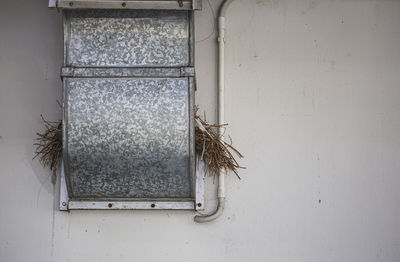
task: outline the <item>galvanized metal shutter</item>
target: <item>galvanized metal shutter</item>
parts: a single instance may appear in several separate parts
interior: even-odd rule
[[[63,179],[66,183],[61,196],[62,209],[110,208],[137,209],[158,208],[177,209],[200,209],[203,205],[203,177],[197,177],[195,170],[194,139],[194,75],[193,11],[161,10],[64,10],[64,65],[61,71],[64,91],[63,105],[64,147],[63,156],[64,168]]]

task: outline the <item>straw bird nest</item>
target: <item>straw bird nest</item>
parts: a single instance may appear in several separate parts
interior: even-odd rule
[[[44,133],[37,133],[37,142],[33,145],[36,147],[34,159],[38,157],[40,162],[44,167],[49,167],[54,173],[58,168],[61,162],[62,150],[62,122],[58,121],[54,122],[45,120],[43,116],[41,116],[45,129]]]
[[[207,123],[205,115],[202,119],[197,113],[199,108],[196,108],[195,121],[195,149],[198,161],[204,161],[204,165],[205,173],[211,176],[213,176],[221,174],[221,169],[226,171],[231,170],[240,179],[238,172],[239,167],[243,169],[233,155],[237,155],[240,159],[244,156],[229,143],[225,142],[218,132],[219,128],[224,128],[226,124],[221,125],[211,124]],[[44,167],[48,167],[54,172],[59,168],[62,155],[62,121],[46,121],[42,115],[41,116],[45,129],[43,133],[37,133],[37,142],[33,145],[36,147],[34,159],[38,157],[40,162]]]
[[[240,166],[234,155],[234,154],[243,159],[243,155],[229,143],[225,142],[223,138],[219,133],[219,129],[224,128],[227,124],[218,125],[216,124],[210,124],[207,122],[205,114],[202,119],[198,114],[198,108],[196,108],[195,121],[195,148],[197,156],[197,159],[204,162],[205,173],[212,176],[220,175],[222,170],[228,171],[229,170],[233,171],[236,176],[240,179],[238,172],[238,168],[245,168]]]

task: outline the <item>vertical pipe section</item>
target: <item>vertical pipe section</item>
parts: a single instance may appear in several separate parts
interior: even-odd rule
[[[218,49],[219,55],[218,59],[219,63],[218,74],[218,122],[220,125],[224,124],[225,92],[225,38],[225,17],[226,11],[228,7],[234,0],[225,0],[222,4],[219,11],[218,22]],[[194,221],[198,223],[203,223],[215,220],[222,214],[225,207],[225,200],[226,196],[225,191],[225,177],[226,173],[225,170],[220,170],[218,181],[218,205],[215,211],[209,215],[201,216],[195,216]],[[219,128],[219,134],[221,138],[224,132],[223,128]]]

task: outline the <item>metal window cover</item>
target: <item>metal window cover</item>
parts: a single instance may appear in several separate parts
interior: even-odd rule
[[[194,65],[193,16],[192,11],[160,10],[64,10],[64,65],[61,70],[61,76],[63,80],[63,164],[61,180],[60,203],[60,210],[79,209],[191,209],[202,210],[204,206],[204,172],[195,172],[194,145]],[[139,46],[145,52],[135,51],[135,46]],[[127,49],[119,48],[122,44]],[[175,48],[179,47],[179,53]]]
[[[144,10],[69,10],[64,12],[66,17],[66,47],[67,65],[71,67],[156,67],[177,67],[188,66],[191,60],[190,53],[192,49],[189,42],[191,37],[190,28],[190,15],[189,11]]]
[[[124,1],[118,0],[49,0],[49,8],[54,9],[120,9],[142,9],[140,10],[148,9],[159,10],[163,9],[170,10],[202,10],[202,0],[128,0]]]

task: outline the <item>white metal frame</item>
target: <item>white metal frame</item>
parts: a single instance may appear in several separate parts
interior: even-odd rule
[[[60,195],[60,210],[89,209],[126,209],[130,210],[141,209],[145,209],[152,210],[157,209],[190,210],[204,210],[204,172],[201,167],[196,170],[195,163],[194,159],[191,169],[194,174],[194,181],[192,190],[193,194],[191,198],[181,199],[102,199],[90,199],[86,200],[69,198],[64,164],[62,164],[61,172]],[[53,8],[68,9],[106,9],[110,8],[115,9],[159,9],[182,10],[196,10],[201,9],[201,0],[157,0],[159,1],[147,0],[138,1],[132,0],[125,1],[113,0],[49,0],[49,7]],[[84,77],[96,75],[100,69],[84,69],[63,67],[61,73],[62,77],[80,76]],[[193,86],[194,68],[189,67],[183,68],[167,68],[165,73],[175,75],[179,77],[189,77],[190,85]],[[142,70],[153,71],[146,69],[135,69],[113,68],[102,72],[102,74],[111,72],[111,75],[116,75],[117,73],[133,75],[143,75]],[[194,104],[194,89],[190,88],[190,103]],[[191,153],[194,157],[194,146]],[[66,49],[63,57],[67,57]],[[190,126],[195,126],[193,121]],[[191,116],[191,122],[195,116]],[[63,65],[66,66],[65,60]],[[63,123],[64,128],[67,126]],[[64,143],[66,143],[64,135]],[[65,40],[69,37],[65,37]]]
[[[92,210],[90,209],[99,210],[197,210],[199,211],[204,210],[204,172],[201,164],[197,169],[196,176],[196,189],[195,200],[171,201],[161,200],[133,200],[129,201],[125,200],[121,201],[117,200],[106,200],[102,201],[96,200],[70,200],[68,196],[68,192],[65,178],[64,165],[62,162],[61,168],[60,191],[60,211],[77,210]]]

